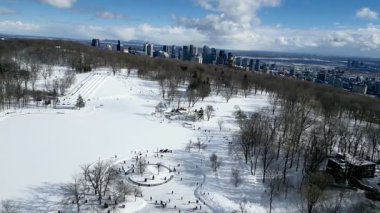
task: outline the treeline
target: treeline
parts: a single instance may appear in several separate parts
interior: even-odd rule
[[[67,41],[45,40],[35,40],[16,39],[14,40],[0,41],[0,56],[1,62],[10,62],[36,64],[57,65],[68,66],[79,72],[84,72],[89,71],[97,67],[109,66],[115,74],[122,68],[137,69],[140,77],[150,78],[158,80],[162,86],[169,85],[174,89],[175,86],[185,82],[198,82],[188,91],[196,96],[200,93],[202,93],[203,98],[208,95],[208,85],[217,94],[221,94],[226,97],[227,101],[235,94],[240,91],[245,95],[249,94],[251,91],[258,92],[258,91],[273,94],[277,94],[283,99],[295,99],[301,95],[309,98],[315,101],[315,110],[335,114],[339,116],[346,114],[353,119],[367,121],[373,123],[380,123],[380,100],[364,96],[351,94],[341,90],[330,87],[318,85],[303,81],[289,79],[285,79],[280,77],[247,72],[233,68],[209,65],[204,65],[174,60],[156,59],[93,48],[79,43]],[[168,89],[164,92],[173,94],[175,92]]]

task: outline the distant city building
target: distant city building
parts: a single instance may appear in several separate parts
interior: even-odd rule
[[[171,48],[171,58],[175,59],[178,58],[177,47],[174,45],[172,45]]]
[[[195,56],[193,57],[192,57],[191,61],[197,63],[202,64],[202,57],[200,56]]]
[[[367,94],[367,90],[368,88],[366,84],[353,84],[352,87],[352,92],[355,93],[363,94]]]
[[[120,40],[119,39],[117,45],[116,49],[117,51],[121,51],[122,48]]]
[[[149,43],[145,43],[143,48],[143,52],[144,51],[147,56],[148,54],[148,47]]]
[[[243,57],[241,66],[245,68],[249,67],[249,59],[248,58],[244,58]]]
[[[194,56],[198,55],[197,50],[197,48],[193,45],[191,43],[189,50],[190,58],[194,57]]]
[[[249,69],[250,71],[254,71],[254,70],[255,62],[254,64],[255,60],[254,59],[250,59],[249,62]]]
[[[217,50],[215,48],[211,48],[211,54],[210,58],[211,56],[210,60],[212,64],[216,64],[217,62]]]
[[[100,47],[100,43],[99,39],[92,39],[91,47],[92,46],[98,48]]]
[[[107,50],[112,50],[113,49],[111,45],[109,44],[107,44],[106,47]]]
[[[206,44],[203,48],[202,54],[203,62],[201,63],[206,64],[211,64],[212,62],[211,54],[211,50]]]
[[[227,56],[227,64],[230,66],[232,66],[234,63],[235,58],[233,54],[230,52],[229,52]]]
[[[240,57],[236,57],[235,60],[235,65],[239,67],[243,66],[242,65],[242,58]]]
[[[255,67],[255,71],[260,71],[260,60],[258,59],[256,59]]]
[[[183,57],[183,51],[182,47],[178,47],[177,50],[177,55],[178,59],[183,60],[184,60]]]
[[[183,55],[183,60],[191,61],[190,60],[191,58],[189,48],[188,46],[183,46],[183,52],[182,57]]]
[[[169,46],[165,45],[163,45],[163,51],[169,53],[170,54]]]
[[[149,43],[147,46],[147,56],[152,57],[153,57],[154,47],[154,45]]]
[[[227,56],[224,50],[220,50],[219,53],[218,59],[218,63],[217,64],[223,65],[227,63]]]
[[[325,83],[326,79],[326,73],[323,71],[319,71],[321,72],[318,72],[316,80],[316,83]]]
[[[166,59],[170,58],[170,56],[167,52],[161,51],[154,51],[153,56],[155,58],[162,58]]]

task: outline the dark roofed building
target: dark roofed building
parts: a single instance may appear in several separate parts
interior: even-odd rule
[[[331,174],[337,179],[340,180],[344,180],[351,177],[354,177],[358,179],[367,178],[371,178],[375,176],[376,167],[376,163],[350,156],[349,154],[337,154],[336,156],[328,159],[326,170]]]

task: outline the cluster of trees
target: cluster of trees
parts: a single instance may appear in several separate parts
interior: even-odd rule
[[[347,153],[354,157],[363,158],[374,161],[380,161],[380,131],[379,124],[370,122],[358,112],[353,114],[349,111],[342,111],[334,106],[323,106],[319,100],[305,92],[294,94],[284,93],[270,93],[270,105],[250,115],[237,108],[234,114],[240,128],[240,132],[234,143],[244,157],[246,164],[250,165],[251,174],[255,176],[258,163],[261,169],[262,181],[265,182],[269,173],[272,185],[273,178],[280,178],[283,187],[288,187],[289,181],[289,174],[291,170],[292,178],[297,174],[303,176],[297,186],[306,202],[307,212],[312,212],[326,188],[326,183],[322,184],[322,180],[327,182],[332,180],[327,176],[319,172],[320,165],[327,157],[335,152]]]
[[[51,83],[46,83],[46,91],[35,91],[35,83],[40,75],[46,81],[51,73],[51,67],[56,65],[67,66],[78,72],[86,72],[98,67],[109,66],[115,75],[122,68],[137,69],[139,77],[158,81],[162,97],[168,103],[176,103],[177,109],[181,108],[181,103],[187,101],[187,106],[191,107],[211,94],[222,95],[227,102],[236,95],[247,96],[252,93],[267,93],[270,97],[270,106],[260,111],[250,115],[238,109],[234,114],[241,129],[240,134],[235,143],[250,166],[251,173],[255,175],[257,164],[261,165],[263,180],[270,174],[270,185],[280,189],[272,177],[280,177],[283,186],[287,186],[289,170],[294,170],[304,174],[298,189],[308,197],[317,200],[314,196],[324,189],[324,184],[316,182],[314,177],[319,175],[318,168],[323,160],[335,150],[375,161],[380,161],[379,140],[380,100],[344,92],[334,88],[276,76],[257,74],[228,67],[198,64],[174,60],[156,59],[97,49],[76,42],[44,40],[16,40],[0,41],[0,110],[12,105],[22,107],[32,99],[37,101],[46,99],[49,95],[63,94],[65,89],[72,83],[74,74],[69,72],[63,79],[58,79]],[[100,203],[109,190],[108,184],[92,182],[94,177],[84,175],[81,179],[93,186],[93,193],[97,194]],[[317,202],[309,202],[307,209],[310,213]],[[213,109],[206,108],[207,120],[212,116]],[[202,147],[201,142],[197,144],[188,144],[189,149],[196,147]],[[161,112],[167,103],[163,103],[155,109]],[[224,120],[218,120],[218,126],[222,131]],[[185,93],[179,88],[185,86]],[[211,159],[217,165],[218,160]],[[234,171],[234,176],[239,173]],[[82,103],[78,101],[80,107]]]
[[[20,64],[10,59],[0,58],[0,111],[11,108],[22,108],[33,102],[38,105],[42,101],[46,105],[57,103],[56,102],[59,95],[64,95],[66,89],[71,86],[75,79],[75,72],[66,71],[63,77],[59,78],[51,79],[52,73],[52,66],[44,66],[34,63],[24,63]],[[36,88],[36,82],[39,80],[43,81],[43,87]]]
[[[83,165],[80,170],[81,172],[73,177],[72,181],[64,184],[52,184],[46,183],[40,186],[32,187],[30,192],[31,196],[23,201],[2,201],[0,211],[9,213],[18,212],[55,212],[60,209],[60,212],[97,212],[112,208],[116,209],[120,208],[119,204],[127,202],[127,196],[134,196],[135,198],[143,196],[141,190],[136,186],[130,184],[126,181],[123,173],[109,162],[99,160],[95,163]]]
[[[122,68],[137,69],[139,77],[157,80],[162,88],[162,97],[170,101],[176,100],[179,107],[181,100],[187,100],[190,106],[194,105],[197,101],[202,100],[212,92],[222,95],[227,102],[235,95],[240,93],[245,96],[249,95],[253,90],[254,94],[259,91],[289,97],[303,95],[309,97],[319,104],[314,104],[315,110],[334,110],[340,114],[348,114],[350,118],[376,123],[380,123],[380,101],[369,97],[347,93],[341,90],[297,80],[293,80],[276,76],[265,75],[248,72],[229,67],[197,64],[183,61],[144,57],[98,49],[75,42],[66,41],[13,39],[0,42],[0,61],[13,61],[17,63],[34,62],[29,64],[61,65],[70,67],[79,72],[89,71],[97,67],[110,67],[115,74]],[[178,90],[179,85],[186,83],[188,87],[185,95]]]

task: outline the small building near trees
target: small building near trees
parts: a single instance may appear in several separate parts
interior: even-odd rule
[[[348,154],[343,154],[339,153],[334,157],[328,159],[326,170],[329,173],[333,175],[336,180],[345,180],[351,178],[349,177],[354,177],[358,179],[367,178],[373,178],[375,175],[376,167],[376,163],[362,159],[359,159]]]

